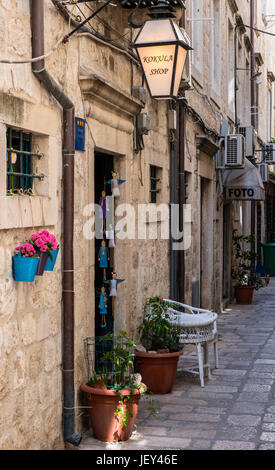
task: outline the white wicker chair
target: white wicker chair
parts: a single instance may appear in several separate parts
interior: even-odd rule
[[[204,387],[204,370],[206,370],[209,378],[211,378],[211,372],[209,360],[208,347],[209,343],[213,343],[214,347],[215,362],[215,366],[217,369],[219,365],[218,358],[218,337],[216,321],[218,316],[217,314],[208,310],[197,308],[168,299],[162,299],[169,304],[167,311],[169,314],[171,319],[171,323],[177,326],[181,330],[180,341],[183,344],[193,344],[197,346],[198,362],[198,371],[194,369],[182,369],[195,374],[199,374],[200,378],[201,387]],[[183,355],[183,361],[189,356]]]

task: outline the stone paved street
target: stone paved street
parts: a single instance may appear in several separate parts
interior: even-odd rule
[[[90,431],[85,435],[80,448],[88,450],[97,449],[128,449],[172,449],[255,450],[275,450],[275,279],[272,279],[269,286],[255,293],[252,306],[229,306],[226,312],[219,316],[218,324],[219,336],[220,368],[213,371],[212,379],[208,380],[204,389],[200,387],[198,377],[185,374],[179,372],[177,380],[172,394],[156,397],[156,402],[159,408],[159,419],[151,417],[143,402],[140,407],[135,431],[128,442],[115,444],[102,443],[93,438]],[[214,365],[213,355],[211,359]]]

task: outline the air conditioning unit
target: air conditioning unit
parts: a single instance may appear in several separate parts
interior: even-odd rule
[[[183,70],[182,76],[180,84],[180,89],[184,91],[190,90],[193,89],[192,83],[191,72],[191,50],[188,50],[187,53],[185,64]],[[185,39],[187,44],[191,47],[191,41],[185,29],[181,27],[181,31]]]
[[[275,143],[268,143],[266,146],[265,159],[265,163],[270,164],[275,164]]]
[[[225,167],[238,168],[244,168],[245,148],[245,139],[243,135],[239,134],[229,134],[224,137],[225,147],[225,152],[224,163]]]
[[[245,138],[245,156],[248,158],[253,158],[255,153],[257,142],[257,133],[253,126],[240,126],[239,129],[239,133],[243,135]]]
[[[267,183],[269,179],[269,172],[268,165],[265,163],[260,163],[258,166],[258,168],[260,172],[262,180],[265,183]]]

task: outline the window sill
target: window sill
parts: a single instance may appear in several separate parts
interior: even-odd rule
[[[203,76],[202,74],[193,63],[192,66],[192,77],[197,83],[202,89],[203,87]]]
[[[42,196],[2,196],[0,199],[1,212],[0,210],[0,230],[17,228],[34,227],[56,225],[58,218],[58,201],[57,197],[53,198]]]
[[[218,108],[221,109],[221,99],[220,94],[217,94],[214,89],[215,88],[212,88],[210,93],[210,97],[211,99]]]

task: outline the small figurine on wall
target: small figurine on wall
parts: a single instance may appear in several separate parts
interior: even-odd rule
[[[112,171],[112,179],[107,181],[108,184],[111,184],[111,188],[113,197],[119,197],[120,195],[119,184],[121,184],[125,182],[127,180],[117,179],[117,175],[116,171]]]
[[[99,262],[99,266],[102,268],[104,268],[104,273],[103,278],[106,279],[106,268],[108,268],[108,262],[109,258],[108,253],[108,247],[107,249],[105,240],[102,240],[101,245],[99,252],[98,260]]]
[[[107,326],[106,320],[107,308],[107,302],[108,300],[104,285],[103,287],[102,285],[101,289],[99,306],[101,318],[101,327],[103,328]]]

